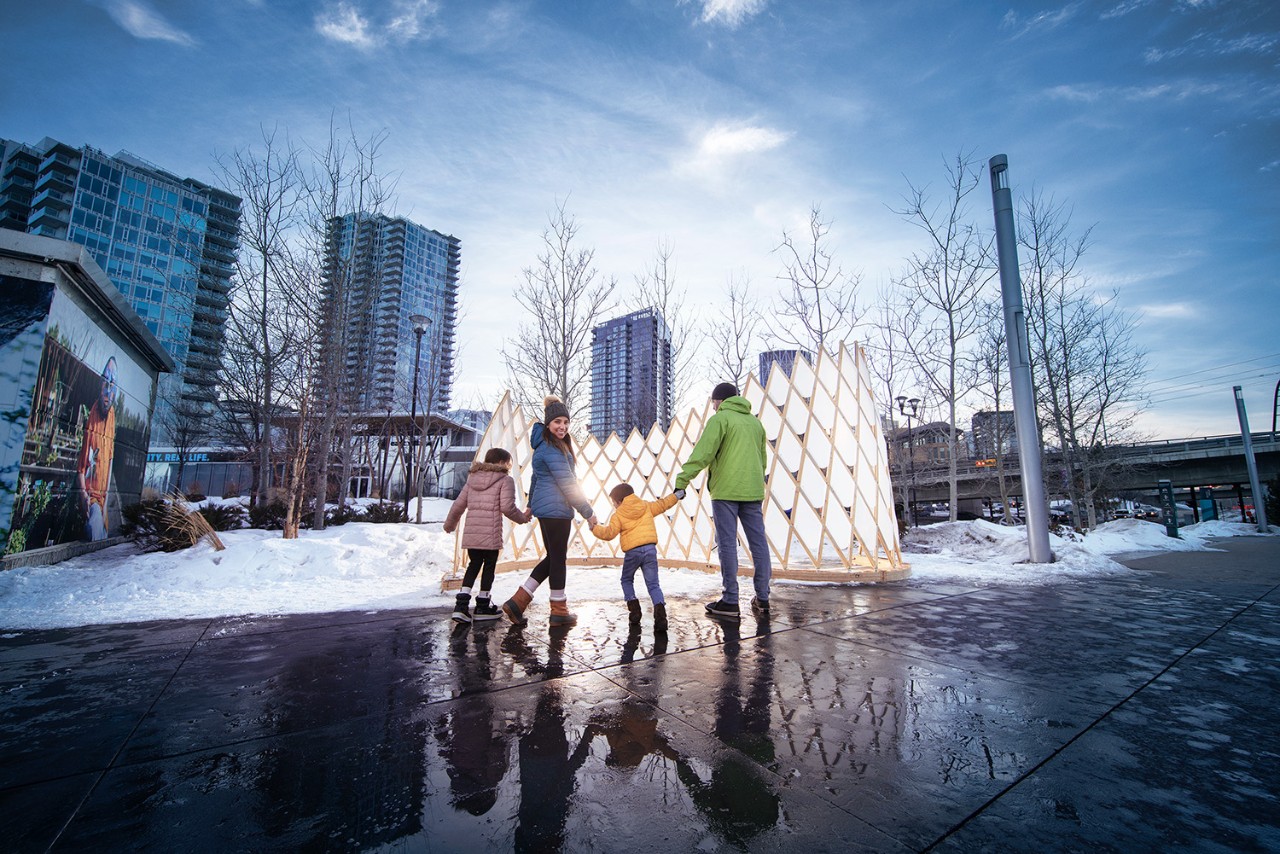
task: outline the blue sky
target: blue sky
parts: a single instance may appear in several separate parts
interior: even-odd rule
[[[1100,290],[1119,289],[1121,306],[1141,315],[1137,341],[1148,353],[1153,405],[1138,425],[1159,438],[1237,432],[1232,384],[1243,385],[1253,429],[1269,428],[1280,354],[1280,7],[1269,0],[1105,0],[1062,3],[649,0],[490,2],[483,0],[350,0],[346,2],[49,0],[4,4],[6,60],[0,74],[0,135],[34,143],[45,135],[115,153],[123,148],[178,174],[214,181],[214,157],[259,142],[261,126],[278,126],[300,141],[322,141],[332,114],[364,136],[386,130],[382,166],[399,175],[397,213],[462,239],[464,311],[457,404],[492,403],[505,378],[496,346],[520,321],[511,292],[539,250],[539,235],[559,199],[575,217],[601,271],[628,286],[666,240],[690,305],[712,313],[730,276],[750,279],[761,298],[775,291],[780,233],[800,227],[815,202],[832,221],[831,245],[844,269],[861,272],[866,300],[900,270],[921,236],[895,214],[909,181],[941,187],[944,161],[960,152],[1008,155],[1014,194],[1039,189],[1072,207],[1075,229],[1095,228],[1084,268]],[[992,223],[986,179],[974,200],[974,220]]]

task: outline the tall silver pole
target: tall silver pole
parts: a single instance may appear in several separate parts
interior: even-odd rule
[[[999,266],[1015,419],[1016,434],[1018,438],[1022,485],[1026,514],[1030,561],[1034,563],[1049,563],[1053,561],[1048,532],[1048,513],[1042,474],[1041,450],[1031,375],[1026,323],[1022,297],[1011,191],[1008,184],[1007,157],[1001,153],[989,160]]]
[[[1257,528],[1260,533],[1268,533],[1268,527],[1266,518],[1264,497],[1262,491],[1251,439],[1251,435],[1241,387],[1237,385],[1233,387],[1239,421],[1241,428],[1243,444],[1243,449],[1250,481]],[[1243,515],[1243,505],[1241,509]]]

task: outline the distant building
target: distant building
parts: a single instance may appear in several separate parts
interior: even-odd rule
[[[759,354],[758,361],[759,368],[758,375],[761,386],[767,385],[770,373],[776,364],[786,376],[790,377],[797,359],[802,358],[811,366],[816,358],[812,352],[800,349],[787,349],[766,351]]]
[[[1010,411],[979,411],[972,416],[970,435],[973,457],[980,460],[991,459],[1019,454],[1014,413]]]
[[[342,396],[352,412],[407,412],[411,409],[417,340],[411,315],[424,315],[431,321],[423,335],[418,370],[417,410],[421,413],[443,413],[449,409],[453,379],[458,280],[460,268],[460,240],[403,219],[378,214],[352,213],[330,221],[322,304],[324,346],[336,354],[336,366],[345,385]]]
[[[152,446],[169,446],[178,411],[190,418],[211,411],[222,354],[229,293],[238,245],[241,199],[195,180],[174,175],[123,151],[112,157],[89,146],[77,148],[47,137],[34,146],[0,138],[0,227],[73,242],[85,247],[176,363],[175,373],[162,375],[151,437]]]
[[[946,422],[913,423],[910,427],[899,427],[887,436],[890,464],[896,469],[901,466],[914,465],[917,470],[946,466],[950,458],[949,444],[950,438],[950,428]],[[956,430],[958,460],[967,452],[964,430]]]
[[[593,329],[592,350],[592,394],[590,432],[602,443],[614,432],[624,439],[634,428],[645,434],[657,423],[664,431],[670,426],[673,404],[671,335],[663,316],[655,308],[646,308],[601,324]]]

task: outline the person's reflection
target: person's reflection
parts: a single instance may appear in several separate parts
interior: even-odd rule
[[[568,726],[559,687],[553,678],[563,673],[562,653],[568,627],[552,627],[546,666],[541,671],[552,680],[545,683],[540,691],[531,724],[519,741],[520,788],[521,795],[514,841],[517,852],[560,851],[563,846],[566,823],[576,783],[576,775],[589,753],[591,734],[584,732],[571,751]],[[517,654],[517,660],[533,656],[521,634],[516,642],[509,633],[504,649],[509,645]]]
[[[442,744],[441,754],[450,782],[451,806],[477,817],[486,813],[496,804],[498,787],[507,771],[508,741],[502,729],[494,725],[494,711],[488,691],[492,671],[487,635],[471,635],[465,624],[455,626],[451,639],[451,651],[458,674],[459,693],[468,699],[458,702],[436,723],[437,738]],[[467,639],[473,638],[474,656],[467,656]]]
[[[773,661],[768,634],[763,635],[757,643],[750,683],[745,697],[742,691],[741,647],[737,624],[727,622],[723,624],[725,665],[716,697],[714,735],[735,750],[719,751],[713,758],[709,779],[704,781],[687,762],[677,763],[678,772],[696,807],[706,816],[712,830],[730,843],[743,849],[755,837],[778,822],[780,799],[770,786],[764,768],[771,768],[775,761],[775,747],[770,737]],[[747,761],[742,753],[756,762]]]
[[[657,704],[662,694],[662,662],[656,661],[650,664],[623,667],[622,674],[628,693],[620,703],[601,709],[591,716],[584,737],[605,736],[608,746],[605,764],[613,769],[635,770],[650,753],[677,763],[684,761],[658,728]],[[621,663],[632,664],[641,636],[640,626],[633,626],[622,649]],[[665,635],[656,635],[654,657],[665,654]]]

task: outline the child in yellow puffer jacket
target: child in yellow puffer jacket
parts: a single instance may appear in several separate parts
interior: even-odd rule
[[[630,626],[638,627],[641,621],[641,611],[633,582],[636,570],[640,568],[653,605],[655,633],[665,633],[667,629],[665,601],[659,582],[656,546],[658,539],[653,518],[667,511],[677,503],[678,497],[674,493],[656,501],[646,502],[636,496],[633,488],[627,484],[619,484],[608,493],[615,509],[607,525],[596,524],[591,530],[599,539],[608,540],[620,535],[624,556],[621,577],[621,584],[629,612]]]

